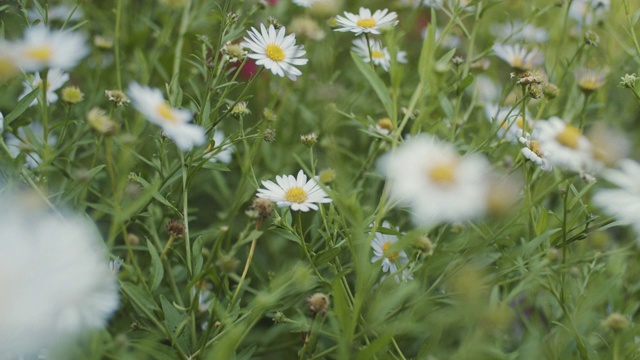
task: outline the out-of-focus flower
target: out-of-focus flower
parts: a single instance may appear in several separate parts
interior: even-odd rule
[[[64,102],[71,104],[75,104],[80,102],[83,101],[84,97],[84,93],[76,86],[66,86],[62,91],[62,98]]]
[[[619,187],[616,189],[603,189],[596,192],[593,197],[593,201],[597,206],[602,208],[604,212],[615,217],[620,221],[633,227],[640,243],[640,188],[638,180],[640,177],[640,164],[633,160],[626,159],[619,161],[619,170],[605,170],[602,175],[606,179]]]
[[[608,166],[613,166],[621,159],[625,158],[629,153],[632,147],[631,143],[624,133],[622,133],[611,128],[602,122],[599,122],[590,127],[586,135],[593,146],[593,157]]]
[[[2,288],[0,295],[0,353],[9,358],[32,354],[44,347],[54,347],[88,330],[102,328],[119,305],[118,289],[115,279],[107,264],[104,246],[94,225],[84,217],[52,213],[32,194],[5,195],[0,200],[0,210],[3,215],[0,219],[0,281]]]
[[[551,163],[548,158],[548,152],[541,148],[540,142],[534,139],[529,135],[525,137],[521,137],[519,140],[525,147],[521,149],[523,156],[531,161],[540,167],[544,171],[550,171],[553,169],[553,165]]]
[[[306,212],[310,210],[318,210],[318,204],[333,202],[326,193],[317,183],[315,177],[307,181],[307,177],[301,169],[296,177],[289,175],[276,176],[276,180],[277,184],[271,181],[261,181],[265,189],[258,189],[257,197],[264,198],[276,202],[278,207],[291,207],[292,210]]]
[[[16,136],[8,132],[5,142],[10,153],[16,159],[21,153],[25,153],[25,162],[24,166],[27,168],[37,168],[42,162],[42,158],[35,150],[33,144],[37,144],[40,149],[42,148],[44,131],[40,123],[35,122],[26,127],[21,127],[19,128]],[[50,134],[47,141],[49,147],[53,147],[57,141],[57,137]]]
[[[9,43],[9,48],[15,55],[17,63],[24,71],[29,72],[39,71],[44,68],[57,68],[63,70],[67,70],[76,66],[89,52],[85,36],[77,32],[51,30],[44,26],[40,25],[26,29],[24,39],[15,42]]]
[[[291,22],[289,27],[291,31],[299,36],[307,38],[312,40],[319,41],[325,38],[325,33],[320,26],[316,21],[309,17],[295,17]]]
[[[387,48],[382,46],[382,43],[376,39],[370,39],[369,45],[364,37],[360,37],[353,40],[353,45],[351,49],[362,58],[364,62],[369,63],[372,59],[374,64],[381,67],[386,71],[389,69],[391,60],[390,54]]]
[[[499,87],[496,82],[486,75],[480,74],[475,77],[473,84],[469,87],[467,89],[478,97],[479,100],[485,103],[490,103],[495,102],[499,99],[501,91]]]
[[[105,96],[107,96],[108,100],[112,101],[116,107],[120,107],[124,105],[124,104],[128,104],[130,101],[126,94],[124,92],[117,90],[105,90]]]
[[[485,115],[489,121],[496,123],[499,127],[498,128],[497,134],[499,138],[503,138],[512,143],[518,143],[520,138],[523,137],[529,133],[532,127],[533,122],[529,113],[525,114],[528,120],[525,126],[525,121],[519,109],[514,109],[507,107],[500,107],[494,104],[489,104],[485,109]],[[526,126],[526,131],[524,128]]]
[[[538,43],[542,43],[547,41],[549,37],[548,33],[545,29],[537,27],[531,24],[523,24],[519,21],[515,21],[512,23],[492,24],[491,28],[491,32],[495,37],[501,41],[509,40],[514,42],[521,41]]]
[[[219,162],[224,164],[228,164],[231,162],[234,149],[233,145],[228,142],[225,142],[226,138],[224,132],[220,130],[216,130],[213,135],[213,141],[215,144],[215,148],[209,151],[213,151],[207,155],[209,161],[214,162]]]
[[[397,282],[404,282],[413,278],[408,269],[402,269],[401,277],[397,275],[398,268],[403,266],[409,262],[408,256],[404,250],[402,250],[395,252],[389,251],[392,245],[398,242],[398,236],[376,232],[375,236],[371,243],[374,254],[371,260],[372,263],[382,260],[381,264],[383,272],[392,274]],[[382,226],[386,228],[391,228],[390,224],[385,221]]]
[[[63,22],[68,20],[71,21],[77,21],[81,19],[84,15],[81,9],[77,7],[72,7],[65,5],[55,5],[49,7],[47,16],[49,21],[59,21]],[[32,9],[28,11],[28,16],[31,23],[37,20],[44,22],[44,16],[36,9]]]
[[[344,16],[339,15],[336,17],[337,25],[338,27],[333,31],[346,32],[354,32],[356,36],[363,33],[380,34],[382,28],[394,26],[398,23],[396,12],[389,12],[388,9],[377,10],[372,14],[370,9],[361,7],[358,14],[354,14],[349,12],[344,12]]]
[[[303,45],[295,45],[295,34],[285,35],[285,28],[282,27],[276,31],[274,26],[270,25],[268,29],[261,23],[259,32],[255,27],[248,31],[249,37],[244,38],[245,42],[242,45],[252,51],[247,56],[252,59],[256,60],[256,64],[263,66],[269,70],[274,74],[282,77],[286,76],[290,79],[295,81],[302,72],[294,66],[306,65],[309,60],[302,57],[306,54]]]
[[[582,67],[575,71],[575,76],[578,87],[586,94],[589,94],[603,86],[605,84],[606,74],[605,72],[589,68]]]
[[[247,53],[242,44],[233,43],[231,42],[226,42],[222,49],[222,52],[226,60],[231,63],[234,63],[243,61],[247,54]]]
[[[510,44],[494,44],[493,49],[496,55],[507,63],[516,70],[521,71],[531,70],[535,67],[539,66],[543,63],[544,59],[541,53],[536,48],[530,51],[518,44],[508,45]]]
[[[56,91],[62,87],[69,79],[69,75],[59,69],[51,69],[47,74],[47,80],[46,89],[47,87],[46,98],[47,104],[53,103],[57,102],[58,98]],[[42,89],[43,83],[39,73],[35,73],[34,79],[30,82],[25,80],[23,84],[25,88],[19,99],[21,99],[37,88]],[[33,106],[37,104],[37,100],[35,98],[29,106]]]
[[[583,135],[579,129],[571,125],[567,124],[561,119],[557,117],[552,117],[546,121],[537,121],[534,128],[534,137],[538,139],[540,148],[544,150],[547,158],[553,165],[563,169],[577,172],[581,172],[594,169],[596,163],[592,155],[592,146],[588,139]]]
[[[379,164],[382,172],[387,178],[392,198],[411,208],[415,222],[422,225],[434,225],[440,222],[460,222],[480,216],[485,212],[488,186],[489,165],[485,158],[477,154],[469,154],[463,157],[459,156],[453,144],[441,141],[429,135],[419,135],[408,140],[394,151],[383,156]]]
[[[309,8],[317,2],[319,1],[317,0],[292,0],[293,3],[297,5],[302,7]]]
[[[101,134],[111,134],[115,133],[118,129],[118,124],[112,120],[110,116],[103,110],[99,108],[95,107],[90,110],[87,115],[87,120],[91,127]]]
[[[573,0],[569,9],[569,16],[578,22],[579,24],[589,26],[602,19],[610,7],[610,0]]]
[[[189,123],[192,117],[191,111],[172,108],[165,100],[160,90],[142,86],[136,83],[130,83],[128,93],[132,101],[135,108],[141,113],[151,122],[161,127],[167,136],[176,142],[176,144],[181,150],[186,151],[205,142],[205,132],[202,127]]]

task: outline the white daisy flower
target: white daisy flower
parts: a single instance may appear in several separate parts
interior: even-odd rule
[[[256,64],[263,66],[269,70],[274,74],[282,77],[286,76],[290,79],[295,81],[302,72],[294,66],[306,65],[309,60],[301,57],[306,54],[303,45],[295,45],[295,34],[285,35],[285,28],[275,29],[274,25],[269,25],[268,29],[261,23],[259,32],[255,27],[248,31],[249,38],[245,37],[242,45],[252,51],[246,55],[250,58],[256,60]]]
[[[289,206],[292,210],[306,212],[310,210],[318,210],[318,204],[333,202],[326,193],[317,183],[315,178],[312,178],[307,181],[307,177],[301,169],[296,177],[289,175],[276,176],[276,180],[277,184],[271,181],[262,181],[263,186],[267,189],[258,189],[257,197],[268,199],[276,203],[278,207],[285,207]]]
[[[23,355],[28,356],[46,347],[55,347],[91,330],[103,328],[109,318],[119,305],[118,287],[114,276],[107,264],[105,247],[94,225],[85,216],[63,215],[49,212],[46,206],[33,194],[22,193],[0,196],[0,211],[3,215],[0,219],[0,280],[3,290],[0,294],[0,352],[3,358],[19,358]]]
[[[524,131],[523,127],[525,126],[524,122],[525,120],[522,116],[519,109],[513,109],[509,107],[500,107],[494,104],[488,104],[485,109],[485,115],[487,119],[493,123],[496,123],[499,127],[497,133],[498,137],[502,139],[503,138],[512,143],[518,143],[520,138],[528,134],[528,131]],[[533,120],[528,120],[526,126],[529,131],[532,127]],[[531,118],[527,111],[526,115],[527,119]]]
[[[633,227],[637,235],[640,236],[640,184],[638,180],[640,177],[640,164],[634,160],[624,159],[619,161],[619,170],[612,169],[604,171],[602,175],[610,182],[620,187],[616,189],[603,189],[596,192],[593,197],[593,201],[597,206],[602,208],[604,212],[615,217],[620,221]]]
[[[51,69],[47,75],[47,87],[46,100],[48,104],[57,102],[58,98],[56,91],[62,87],[70,78],[68,74],[58,69]],[[37,88],[43,88],[42,80],[39,73],[35,73],[33,81],[24,81],[23,84],[25,88],[19,99],[21,99]],[[37,104],[37,98],[29,105],[33,106]]]
[[[469,154],[463,157],[459,156],[453,144],[440,141],[436,138],[428,135],[419,135],[409,139],[394,151],[383,156],[379,164],[382,172],[386,175],[392,198],[411,208],[416,223],[423,225],[433,225],[443,221],[450,222],[460,222],[480,216],[485,212],[488,186],[489,165],[485,158],[477,154]]]
[[[129,85],[128,94],[134,107],[141,113],[151,122],[161,127],[166,135],[173,140],[181,150],[186,151],[205,142],[205,131],[202,127],[189,123],[192,117],[191,111],[172,108],[165,100],[160,90],[142,86],[134,82]]]
[[[524,137],[520,137],[519,141],[526,146],[521,149],[523,156],[534,163],[538,166],[544,171],[550,171],[553,169],[553,165],[551,163],[548,159],[548,152],[541,148],[539,141],[533,139],[529,134]]]
[[[225,143],[226,138],[224,132],[220,130],[216,130],[213,135],[213,140],[216,146],[215,150],[218,150],[214,153],[208,154],[209,161],[214,162],[219,162],[224,164],[228,164],[231,162],[234,149],[233,145],[229,143]],[[215,149],[207,149],[212,151]]]
[[[4,116],[1,111],[0,114],[0,136],[3,132],[4,128]]]
[[[383,272],[393,274],[397,283],[402,280],[403,282],[413,278],[408,269],[403,269],[402,274],[402,279],[396,274],[399,266],[401,268],[410,261],[404,249],[398,252],[393,252],[389,251],[392,245],[398,242],[398,237],[394,235],[384,234],[377,231],[371,244],[374,254],[371,260],[372,263],[382,260],[381,264]],[[385,221],[382,226],[390,229],[390,224]]]
[[[391,56],[387,48],[382,46],[381,41],[374,39],[370,39],[369,44],[371,48],[371,52],[370,50],[365,37],[360,37],[353,40],[351,49],[362,58],[364,62],[369,63],[372,58],[374,65],[382,67],[386,72],[389,69],[391,61]]]
[[[543,55],[535,48],[530,51],[518,44],[494,44],[493,49],[496,55],[497,56],[509,64],[515,69],[521,71],[531,70],[535,67],[542,65],[544,61]]]
[[[544,149],[546,157],[552,165],[568,170],[577,172],[581,172],[593,169],[597,165],[593,155],[592,146],[589,141],[581,132],[578,128],[567,124],[561,119],[557,117],[553,117],[546,121],[538,121],[535,126],[534,131],[535,138],[537,138],[541,149]]]
[[[89,52],[85,36],[77,32],[50,30],[46,26],[38,25],[27,29],[23,40],[11,43],[17,62],[24,71],[31,72],[39,71],[44,68],[58,68],[62,70],[67,70],[76,66]]]
[[[363,33],[380,34],[381,29],[385,27],[395,26],[398,22],[396,12],[389,12],[388,9],[377,10],[372,14],[370,9],[360,7],[358,15],[344,11],[344,16],[336,15],[337,28],[333,31],[346,32],[354,32],[356,36]]]
[[[44,130],[41,124],[37,122],[33,122],[28,126],[18,128],[17,137],[8,131],[5,141],[10,153],[13,158],[17,158],[21,153],[25,153],[25,162],[24,167],[30,169],[37,168],[42,162],[42,158],[34,149],[33,143],[43,144]],[[57,136],[50,134],[47,140],[49,146],[52,147],[56,145],[57,141]],[[36,146],[41,149],[42,145]]]

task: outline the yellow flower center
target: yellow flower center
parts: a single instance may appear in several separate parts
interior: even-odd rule
[[[393,126],[392,121],[388,118],[383,118],[379,120],[378,119],[377,125],[381,128],[389,131],[393,130]]]
[[[168,121],[172,123],[174,123],[178,122],[178,120],[172,110],[173,110],[169,105],[165,103],[160,103],[156,108],[157,113],[163,118]]]
[[[441,185],[448,185],[452,184],[455,180],[455,162],[449,162],[434,166],[429,169],[428,175],[432,181]]]
[[[399,257],[399,256],[398,252],[390,252],[388,251],[392,244],[391,242],[385,242],[382,246],[383,253],[384,253],[386,258],[390,260],[391,262],[395,262]]]
[[[581,134],[579,129],[569,125],[567,125],[564,130],[556,135],[555,139],[561,144],[567,147],[574,149],[578,149],[579,141]]]
[[[272,60],[278,62],[283,61],[285,58],[285,54],[283,50],[280,46],[273,44],[268,44],[265,51],[267,56],[268,57]]]
[[[375,51],[372,51],[372,57],[378,59],[380,59],[384,57],[384,56],[383,52],[377,50],[373,50]]]
[[[43,83],[41,79],[38,83],[38,87],[41,88],[42,88],[42,85]],[[51,84],[48,80],[47,82],[47,89],[49,89],[51,85]]]
[[[18,68],[16,65],[10,58],[6,57],[0,55],[0,80],[5,79],[7,79],[13,76],[18,72]]]
[[[285,197],[286,201],[293,203],[302,203],[307,200],[308,196],[306,191],[303,188],[299,187],[293,187],[285,193]]]
[[[53,52],[50,46],[43,46],[43,47],[31,49],[26,51],[26,55],[31,58],[41,61],[46,61],[52,58]]]
[[[523,65],[523,58],[519,56],[517,56],[513,58],[511,62],[512,67],[517,69],[521,69]]]
[[[578,86],[582,89],[586,91],[592,91],[598,89],[601,85],[601,83],[595,78],[593,77],[590,77],[579,80]]]
[[[538,157],[543,158],[545,158],[544,157],[540,150],[540,146],[538,141],[532,140],[531,140],[528,147],[531,151],[535,153]]]
[[[369,18],[365,19],[359,19],[357,22],[357,26],[368,29],[375,27],[377,25],[376,20],[375,20],[372,18]]]

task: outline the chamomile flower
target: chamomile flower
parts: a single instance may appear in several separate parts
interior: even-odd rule
[[[272,23],[268,29],[261,23],[259,32],[255,27],[248,31],[249,37],[244,37],[245,42],[241,44],[251,51],[246,55],[250,58],[256,60],[256,64],[263,66],[269,70],[274,74],[282,77],[286,76],[290,79],[295,81],[302,72],[294,66],[306,65],[309,60],[302,57],[306,54],[303,45],[295,45],[295,34],[285,35],[285,28],[281,27],[277,31]]]
[[[569,16],[582,25],[591,26],[595,22],[603,18],[610,7],[610,0],[573,0],[569,9]]]
[[[371,243],[374,255],[371,260],[372,264],[381,260],[382,272],[387,273],[394,274],[396,282],[400,282],[400,277],[396,274],[399,266],[401,268],[410,261],[404,249],[397,252],[389,251],[392,245],[398,242],[398,236],[376,232],[375,236]],[[402,274],[402,280],[403,282],[412,278],[408,269],[403,269]],[[388,222],[384,222],[382,227],[390,228],[390,224]]]
[[[62,87],[69,79],[69,75],[59,69],[51,69],[47,75],[47,85],[46,100],[48,104],[57,102],[58,98],[56,91]],[[30,82],[25,80],[22,84],[26,87],[18,99],[22,99],[36,88],[42,88],[43,82],[39,73],[35,73],[34,79]],[[35,98],[29,106],[33,106],[37,104],[37,100]]]
[[[192,117],[191,111],[172,108],[165,100],[160,90],[142,86],[134,82],[129,85],[128,94],[131,99],[133,106],[151,122],[161,127],[166,135],[173,140],[181,150],[186,151],[205,142],[205,132],[202,127],[189,123]]]
[[[485,212],[488,186],[489,165],[485,158],[477,154],[459,155],[454,145],[450,143],[442,142],[436,138],[428,135],[419,135],[409,139],[395,150],[383,156],[379,163],[380,169],[387,179],[392,198],[401,204],[411,208],[415,222],[422,225],[432,225],[442,222],[460,222],[480,216]]]
[[[521,41],[539,43],[545,43],[549,38],[548,32],[545,29],[537,27],[531,24],[523,24],[518,20],[511,23],[493,24],[491,27],[491,32],[494,36],[502,41],[508,39],[513,42],[517,41]]]
[[[68,20],[73,21],[77,21],[81,19],[84,15],[81,9],[72,7],[65,5],[55,5],[49,7],[47,15],[49,21],[61,21],[63,22]],[[28,11],[28,16],[31,23],[37,20],[44,22],[44,18],[42,14],[36,9],[32,9]]]
[[[349,12],[344,12],[344,16],[340,15],[336,16],[337,28],[333,31],[344,32],[352,32],[356,35],[359,35],[363,33],[380,34],[380,30],[385,27],[395,26],[398,22],[396,12],[389,12],[388,9],[377,10],[372,14],[370,9],[361,7],[358,14],[354,14]]]
[[[38,25],[27,29],[23,39],[12,43],[13,52],[16,54],[17,62],[23,70],[29,72],[38,71],[44,68],[58,68],[62,70],[67,70],[76,66],[89,52],[85,36],[77,32],[51,30],[44,26]]]
[[[315,177],[307,181],[307,177],[301,169],[296,177],[289,175],[276,176],[276,183],[267,180],[261,182],[266,189],[258,189],[257,197],[268,199],[276,203],[278,207],[291,207],[292,210],[306,212],[310,210],[318,210],[318,204],[333,202],[326,193],[317,183]]]
[[[535,67],[539,66],[545,61],[542,55],[536,48],[530,51],[518,44],[509,45],[507,44],[494,44],[493,49],[496,55],[507,63],[516,70],[521,71],[531,70]]]
[[[548,152],[541,148],[539,141],[532,138],[531,135],[527,135],[524,137],[520,137],[519,140],[525,147],[521,149],[523,156],[535,164],[540,167],[540,169],[547,172],[552,170],[553,166],[548,158]]]
[[[532,121],[530,119],[526,125],[524,123],[525,120],[519,110],[506,107],[500,107],[491,103],[485,109],[485,115],[487,119],[495,123],[499,126],[497,134],[499,138],[503,138],[512,143],[518,143],[520,138],[526,135],[531,128]],[[526,117],[530,118],[530,116],[527,112]],[[523,128],[524,126],[528,127],[526,131]]]
[[[544,150],[547,158],[551,164],[563,169],[577,172],[581,172],[592,169],[597,165],[592,155],[592,146],[588,139],[583,135],[579,129],[571,125],[567,124],[561,119],[557,117],[553,117],[546,121],[538,121],[535,126],[534,133],[538,141],[540,148]]]
[[[387,48],[382,46],[381,41],[371,38],[368,45],[365,37],[359,37],[352,41],[353,45],[351,49],[362,58],[364,62],[368,63],[373,60],[374,65],[380,66],[387,72],[391,63],[391,56]]]
[[[615,217],[620,221],[633,227],[640,240],[640,186],[637,179],[640,178],[640,164],[633,160],[625,159],[619,161],[619,170],[610,169],[603,172],[602,176],[610,182],[618,186],[618,189],[604,189],[597,191],[593,197],[593,202],[606,213]]]
[[[23,167],[31,169],[36,168],[42,163],[42,157],[36,152],[36,148],[42,150],[44,142],[44,130],[41,124],[37,122],[34,122],[27,126],[20,127],[17,132],[17,136],[7,131],[5,142],[12,158],[17,158],[22,154],[24,154],[25,163]],[[53,147],[57,142],[57,136],[49,134],[47,141],[48,146]]]

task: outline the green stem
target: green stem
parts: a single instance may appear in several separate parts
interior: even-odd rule
[[[235,300],[239,293],[248,272],[248,270],[252,261],[256,246],[258,238],[256,237],[252,242],[243,272],[237,286],[227,307],[227,313],[231,309],[233,305]],[[259,217],[256,224],[256,230],[259,229],[262,221],[262,217]]]
[[[188,28],[191,8],[192,4],[192,0],[187,0],[182,16],[180,25],[178,38],[175,49],[174,54],[174,60],[172,73],[171,86],[171,96],[174,101],[177,94],[177,90],[179,82],[179,75],[182,55],[182,51],[184,42],[184,38]]]
[[[185,229],[185,235],[184,233],[185,240],[187,269],[188,271],[189,281],[193,276],[191,250],[189,231],[188,204],[188,191],[187,187],[188,177],[188,173],[185,161],[183,152],[178,148],[181,164],[182,170],[182,182],[183,204],[183,218]]]
[[[116,7],[115,32],[114,46],[115,50],[115,54],[116,76],[117,86],[119,90],[122,90],[122,77],[121,73],[120,52],[120,26],[122,10],[122,0],[117,0]]]

